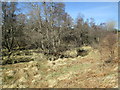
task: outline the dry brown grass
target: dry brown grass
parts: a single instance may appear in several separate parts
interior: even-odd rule
[[[102,50],[103,53],[101,54],[98,49],[94,49],[90,47],[83,47],[90,50],[88,55],[83,57],[77,56],[79,57],[73,58],[69,58],[61,59],[54,61],[49,61],[45,60],[39,61],[39,57],[38,57],[40,53],[36,53],[34,57],[38,61],[33,61],[24,63],[20,63],[11,65],[1,66],[1,67],[3,70],[3,87],[6,88],[17,88],[15,87],[22,88],[28,88],[26,87],[33,88],[57,88],[117,88],[118,86],[118,60],[117,49],[119,48],[114,48],[114,57],[112,62],[110,63],[105,63],[109,56],[109,49],[107,49],[107,44],[106,46],[104,45],[101,50]]]

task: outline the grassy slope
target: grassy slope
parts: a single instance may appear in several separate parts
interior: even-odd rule
[[[34,53],[32,57],[33,59],[34,57],[36,61],[27,62],[23,63],[20,63],[12,65],[1,66],[1,67],[3,70],[3,88],[17,88],[15,87],[22,88],[28,87],[31,88],[43,88],[47,87],[68,88],[72,88],[76,87],[81,88],[98,88],[96,87],[102,88],[106,87],[107,88],[113,88],[118,86],[117,83],[117,70],[118,66],[116,62],[109,63],[105,64],[104,61],[107,60],[108,56],[108,52],[107,49],[104,48],[104,52],[101,56],[98,50],[95,50],[91,48],[83,47],[89,49],[90,49],[90,51],[88,55],[84,57],[69,58],[61,59],[54,61],[48,61],[45,59],[41,61],[40,60],[41,53]],[[115,55],[116,58],[114,59],[117,59],[117,54],[115,54],[116,56]]]

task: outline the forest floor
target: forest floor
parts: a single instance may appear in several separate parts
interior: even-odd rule
[[[105,46],[103,49],[102,55],[101,55],[98,49],[93,49],[92,47],[88,46],[87,46],[82,48],[89,50],[89,54],[83,57],[79,56],[74,58],[67,58],[59,59],[54,61],[50,61],[45,58],[44,60],[44,56],[41,53],[33,52],[32,55],[28,55],[27,57],[30,57],[34,59],[36,61],[33,61],[21,63],[12,64],[0,66],[2,69],[2,86],[0,87],[5,88],[118,88],[118,64],[117,49],[116,47],[115,53],[115,57],[113,61],[109,63],[105,63],[105,61],[109,59],[109,52]],[[40,59],[42,58],[43,60]]]

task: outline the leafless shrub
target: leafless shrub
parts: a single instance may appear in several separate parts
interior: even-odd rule
[[[60,53],[60,52],[68,50],[72,48],[80,47],[86,45],[90,45],[94,47],[99,45],[98,44],[106,37],[108,30],[109,29],[110,29],[110,33],[114,28],[114,25],[116,25],[112,22],[106,23],[108,24],[103,23],[99,25],[96,25],[93,18],[90,19],[90,23],[88,19],[86,20],[81,16],[79,15],[76,20],[76,22],[75,24],[72,18],[65,10],[65,4],[63,3],[49,2],[42,2],[41,4],[37,3],[24,3],[29,7],[26,7],[28,11],[27,13],[22,13],[22,10],[20,14],[16,14],[14,13],[18,11],[17,7],[16,3],[3,3],[3,22],[3,41],[3,48],[8,50],[9,54],[10,55],[13,49],[22,47],[26,49],[37,49],[51,53]],[[114,34],[113,36],[108,38],[108,43],[109,49],[112,49],[112,45],[115,43]],[[114,51],[110,51],[112,55],[113,52]]]

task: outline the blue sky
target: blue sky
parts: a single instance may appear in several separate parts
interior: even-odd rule
[[[111,21],[111,20],[116,22],[117,23],[118,23],[118,3],[116,2],[64,2],[65,4],[65,9],[68,14],[70,14],[71,17],[75,20],[79,14],[82,14],[84,17],[84,19],[88,19],[93,18],[95,19],[96,24],[104,23],[105,22]],[[24,6],[19,6],[24,8],[23,9],[22,11],[26,11],[25,10]],[[21,5],[20,2],[19,4]],[[115,26],[118,27],[117,25]]]
[[[94,18],[96,23],[98,24],[102,22],[106,22],[112,20],[116,22],[117,24],[118,20],[118,3],[116,2],[67,2],[65,3],[66,7],[65,9],[67,13],[68,12],[72,17],[74,19],[77,17],[79,13],[85,16],[84,17],[85,19],[89,18],[88,19],[92,17],[93,18]]]

